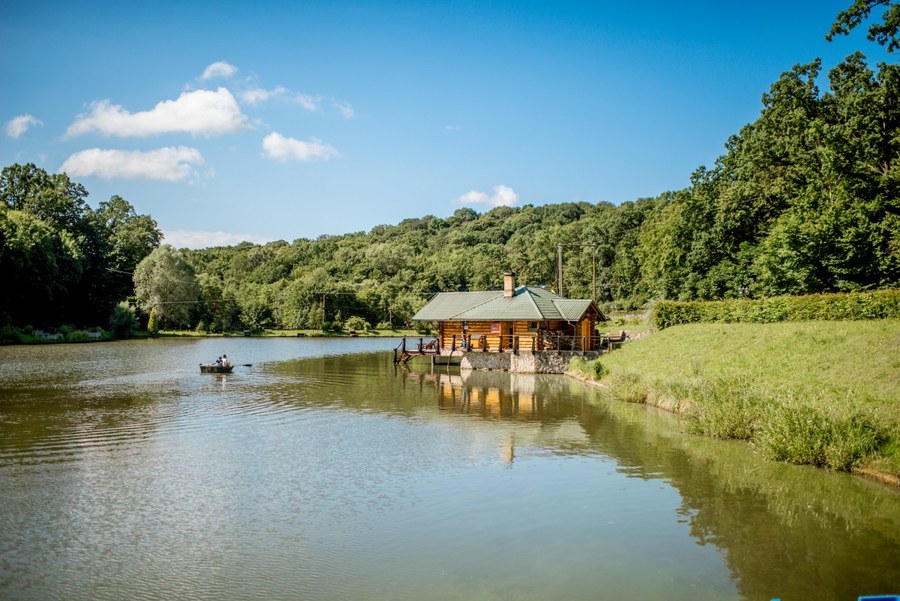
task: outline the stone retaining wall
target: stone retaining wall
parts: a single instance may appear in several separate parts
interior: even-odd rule
[[[500,353],[482,352],[475,351],[463,353],[460,364],[461,368],[468,369],[491,370],[501,370],[519,373],[536,373],[559,374],[565,373],[570,360],[574,356],[582,356],[586,359],[593,359],[599,356],[599,352],[589,352],[585,353],[566,351],[529,351],[521,350],[517,353],[507,352]]]

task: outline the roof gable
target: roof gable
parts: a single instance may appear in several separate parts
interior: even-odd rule
[[[437,293],[429,303],[413,316],[413,320],[424,321],[579,321],[593,304],[591,300],[575,299],[566,299],[542,288],[532,288],[521,286],[515,290],[512,297],[505,297],[502,290],[494,291]]]

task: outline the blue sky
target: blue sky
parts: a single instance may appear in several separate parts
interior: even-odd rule
[[[92,206],[116,193],[156,219],[171,244],[193,247],[341,234],[430,214],[445,218],[464,205],[483,213],[494,206],[584,201],[618,203],[685,187],[697,166],[712,164],[729,136],[759,116],[761,95],[790,66],[822,57],[824,72],[858,48],[874,63],[888,56],[860,30],[829,43],[823,39],[834,19],[852,0],[725,2],[127,2],[38,2],[5,2],[0,7],[1,165],[32,162],[50,172],[65,171],[88,189]]]

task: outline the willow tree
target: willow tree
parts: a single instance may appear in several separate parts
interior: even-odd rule
[[[138,307],[147,313],[154,313],[162,327],[190,327],[192,313],[198,303],[200,290],[194,270],[179,252],[170,245],[164,245],[154,250],[137,265],[134,274],[135,294]]]

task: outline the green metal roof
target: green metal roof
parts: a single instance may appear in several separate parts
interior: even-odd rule
[[[512,297],[505,297],[503,291],[460,292],[438,293],[412,319],[419,321],[577,321],[582,318],[593,302],[585,299],[565,299],[543,288],[532,288],[521,286],[515,290]]]

